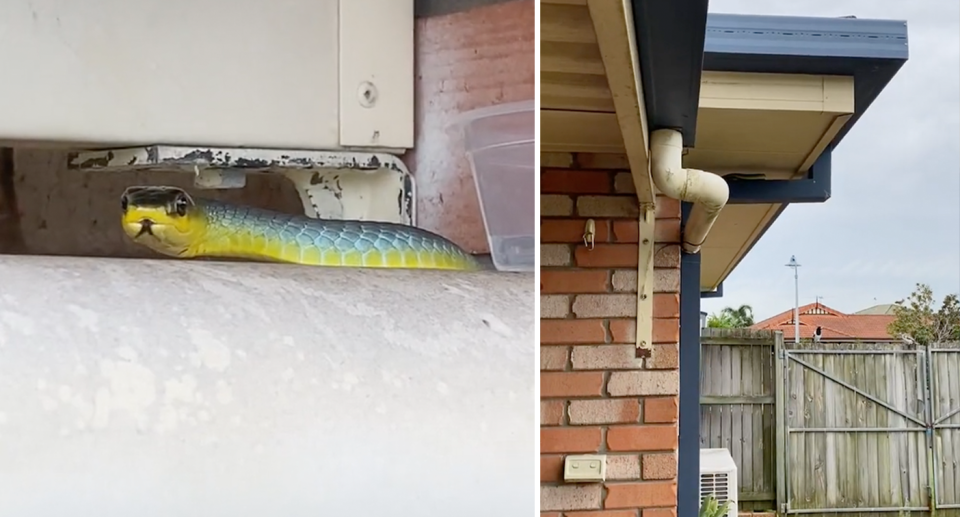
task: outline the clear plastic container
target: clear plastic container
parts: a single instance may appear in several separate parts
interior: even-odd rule
[[[536,207],[535,134],[536,109],[534,100],[499,105],[465,112],[459,118],[463,128],[466,152],[472,168],[494,266],[501,271],[534,271],[536,263],[535,225],[537,221]]]

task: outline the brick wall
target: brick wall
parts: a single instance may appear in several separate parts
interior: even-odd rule
[[[638,218],[638,205],[629,171],[579,168],[564,169],[543,168],[541,176],[541,515],[575,517],[675,517],[678,432],[679,250],[680,202],[662,196],[657,199],[653,354],[640,369],[635,360]],[[599,453],[608,455],[606,484],[563,484],[562,465],[566,453]],[[592,251],[585,248],[582,234],[587,217],[596,221],[596,246]]]

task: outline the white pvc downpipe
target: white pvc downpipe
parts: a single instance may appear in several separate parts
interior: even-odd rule
[[[536,504],[530,488],[536,475],[534,275],[333,269],[265,264],[21,256],[0,256],[0,516],[178,517],[447,515],[531,515]]]
[[[683,147],[681,132],[670,129],[662,129],[652,132],[650,141],[651,163],[651,174],[655,185],[666,196],[693,204],[682,238],[682,247],[685,252],[693,254],[698,253],[709,232],[729,197],[729,188],[725,180],[718,175],[708,172],[695,169],[685,169],[681,166]]]

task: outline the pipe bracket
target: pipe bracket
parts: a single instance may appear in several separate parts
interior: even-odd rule
[[[636,359],[647,359],[652,356],[653,346],[653,300],[654,286],[655,220],[656,215],[655,203],[641,204],[639,222],[637,308]]]

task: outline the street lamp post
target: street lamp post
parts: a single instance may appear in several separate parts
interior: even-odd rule
[[[795,256],[791,256],[790,262],[786,266],[794,269],[795,299],[794,316],[793,320],[794,324],[794,342],[799,344],[799,301],[798,278],[798,268],[802,266],[796,261]]]

